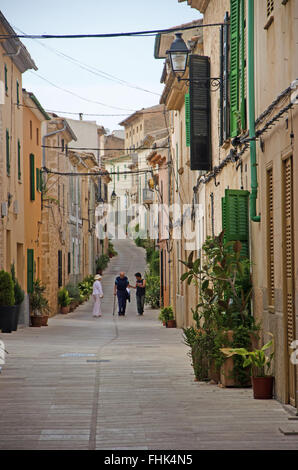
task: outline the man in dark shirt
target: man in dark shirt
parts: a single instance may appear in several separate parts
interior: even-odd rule
[[[125,314],[126,307],[126,303],[128,296],[127,288],[129,287],[129,282],[127,277],[126,277],[124,272],[120,272],[119,276],[116,278],[114,288],[114,295],[117,295],[118,303],[118,315],[120,316],[124,316]]]
[[[138,314],[139,316],[143,315],[144,310],[145,296],[146,280],[142,278],[142,277],[141,273],[137,272],[139,273],[135,273],[136,281],[136,285],[134,286],[129,286],[136,289],[136,294],[137,308]]]

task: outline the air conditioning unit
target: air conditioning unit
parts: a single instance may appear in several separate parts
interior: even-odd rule
[[[1,205],[1,216],[4,217],[8,215],[8,206],[7,202],[2,202]]]
[[[19,215],[19,207],[18,200],[15,200],[13,203],[13,213],[17,215],[18,213]]]

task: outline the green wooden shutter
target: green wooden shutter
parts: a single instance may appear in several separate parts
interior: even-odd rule
[[[6,129],[6,161],[7,175],[10,175],[10,138],[8,129]]]
[[[30,198],[31,200],[35,200],[35,167],[34,158],[34,154],[30,154],[30,163],[29,161],[30,167]]]
[[[240,59],[239,63],[240,69],[239,73],[240,77],[240,105],[241,125],[241,129],[244,130],[246,129],[246,39],[245,16],[245,0],[241,0],[240,3]]]
[[[222,199],[222,230],[225,231],[226,229],[226,200],[224,196]],[[226,236],[224,234],[224,240],[226,240]]]
[[[185,123],[186,141],[186,146],[189,147],[190,145],[190,100],[189,93],[188,93],[186,94],[185,95]]]
[[[18,139],[17,150],[17,157],[18,173],[18,179],[20,182],[21,178],[21,145],[19,140]]]
[[[239,103],[239,38],[240,0],[231,0],[230,7],[230,76],[230,131],[231,137],[237,136],[238,132]]]
[[[28,293],[32,293],[33,289],[34,269],[34,250],[32,249],[27,249],[27,291]]]
[[[42,193],[43,189],[43,178],[42,169],[39,169],[39,178],[40,190]]]
[[[241,252],[242,256],[249,257],[249,191],[239,190],[225,190],[225,195],[224,202],[222,199],[222,214],[223,224],[225,231],[225,241],[235,241],[239,240],[242,244],[242,248]]]

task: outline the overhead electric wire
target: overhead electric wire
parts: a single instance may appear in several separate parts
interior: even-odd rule
[[[44,77],[43,77],[34,71],[34,72],[30,70],[28,71],[50,84],[54,87],[72,95],[80,99],[94,104],[98,104],[102,106],[114,109],[126,110],[127,111],[135,112],[135,110],[109,105],[101,102],[89,99],[85,97],[83,97],[69,90],[55,84],[49,80]]]
[[[110,172],[103,170],[90,172],[86,173],[78,172],[79,173],[71,172],[63,172],[50,169],[46,168],[48,167],[44,167],[40,170],[45,173],[58,175],[63,176],[100,176],[121,175],[142,174],[148,173],[152,173],[153,170],[148,168],[149,169],[144,169],[132,171],[116,172]]]
[[[32,39],[41,46],[49,50],[55,54],[67,60],[81,68],[95,75],[110,81],[114,81],[120,85],[135,89],[160,96],[160,94],[151,91],[130,83],[113,75],[98,69],[95,67],[84,63],[75,58],[44,44],[37,39]],[[18,28],[13,27],[16,29],[23,34],[27,34]]]
[[[139,147],[135,149],[125,148],[119,148],[105,149],[108,151],[128,151],[132,153],[137,153],[137,151],[144,150],[169,149],[168,148],[170,147],[166,146],[162,146],[158,147]],[[67,146],[67,150],[78,150],[89,151],[87,150],[94,151],[102,151],[106,150],[101,148],[81,147],[71,147]],[[53,146],[41,145],[42,148],[55,149],[60,149],[64,153],[65,149],[63,151],[61,146]]]
[[[84,34],[69,34],[55,35],[45,34],[41,35],[35,34],[1,34],[0,39],[16,38],[29,39],[70,39],[93,38],[105,38],[120,37],[147,36],[159,34],[165,34],[178,31],[181,31],[199,28],[211,27],[215,27],[225,25],[227,24],[225,23],[202,24],[186,26],[178,26],[173,28],[163,29],[150,30],[119,33],[106,33]]]
[[[48,113],[56,113],[77,115],[96,116],[127,116],[131,113],[101,114],[103,113],[92,113],[78,112],[59,110],[54,110],[46,109],[44,110]],[[36,106],[30,106],[23,103],[12,103],[16,106],[20,107],[25,107],[29,109],[35,109],[37,110],[41,109]],[[159,111],[145,111],[145,112],[141,109],[142,110],[137,110],[133,113],[136,114],[155,114],[160,113],[160,109]],[[170,112],[169,110],[165,110],[165,112]]]

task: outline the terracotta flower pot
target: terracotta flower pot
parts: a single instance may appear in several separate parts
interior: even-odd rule
[[[167,328],[176,328],[176,320],[168,320],[166,324]]]
[[[41,316],[36,316],[32,315],[31,318],[31,326],[34,327],[41,327],[42,325],[42,316],[40,315]]]
[[[48,326],[48,320],[49,316],[47,315],[43,315],[42,318],[42,326]]]
[[[254,398],[257,399],[272,399],[273,395],[273,387],[274,377],[270,376],[265,376],[267,377],[252,377],[252,381]]]
[[[163,326],[166,326],[166,322],[164,321],[162,322]]]
[[[69,313],[69,306],[61,306],[61,314],[65,314]]]

